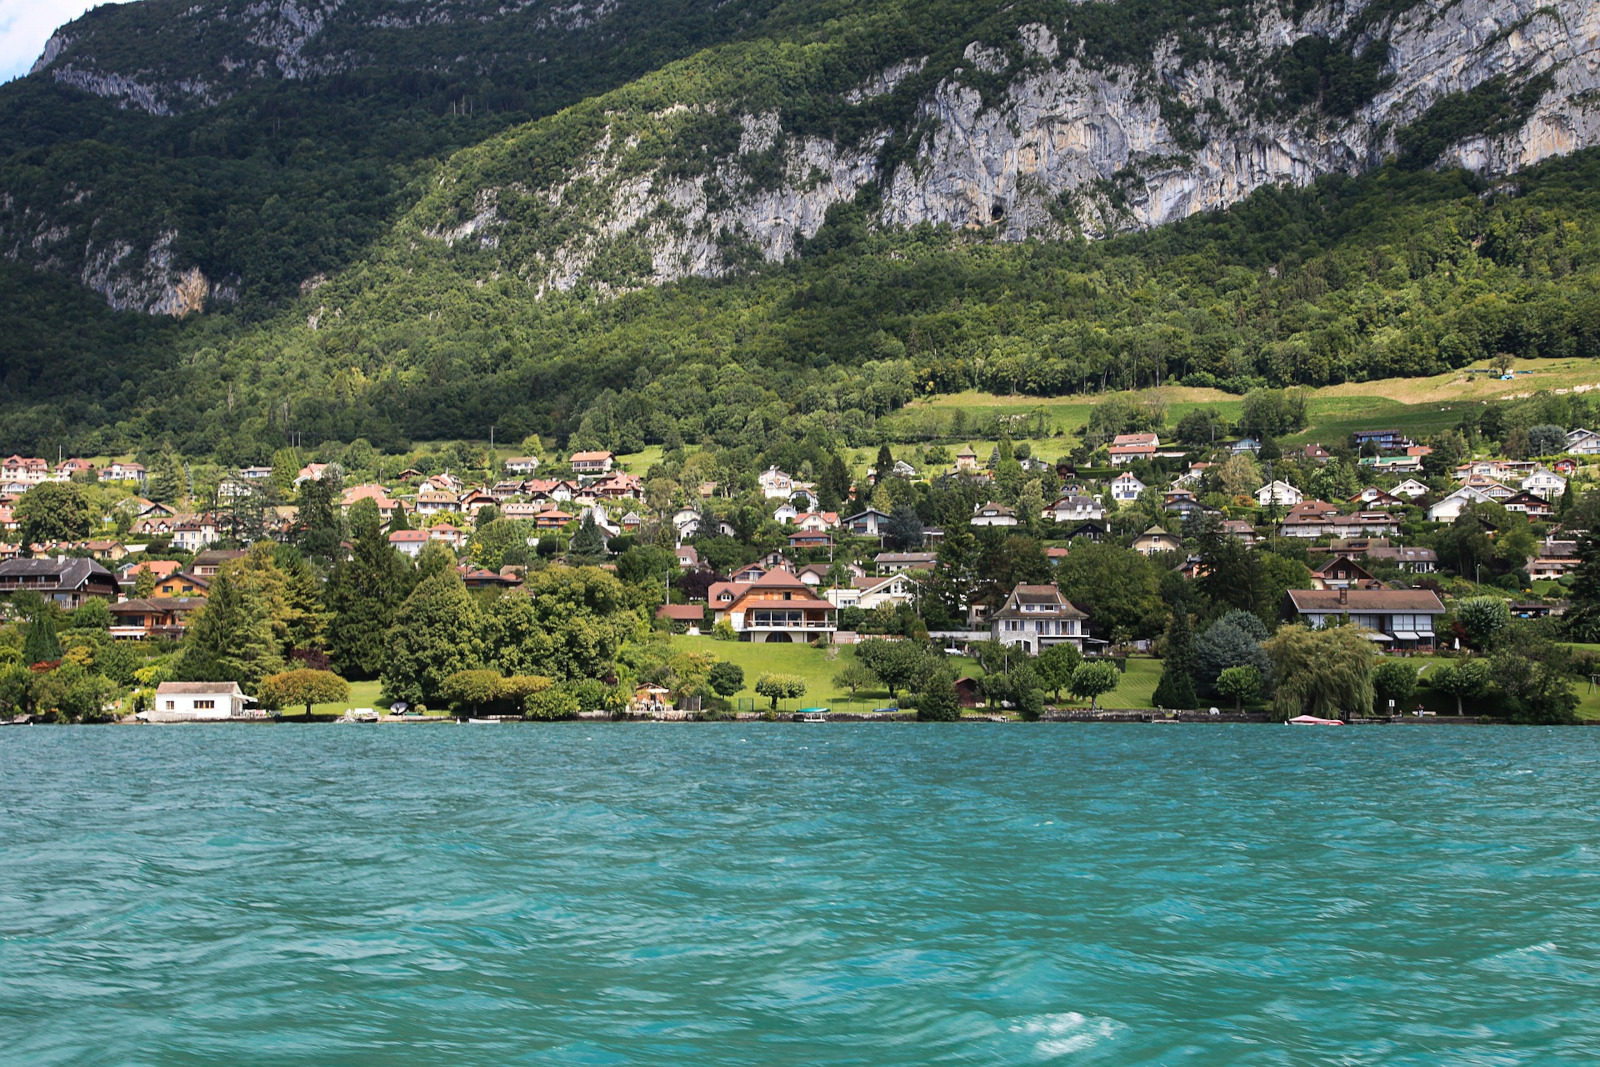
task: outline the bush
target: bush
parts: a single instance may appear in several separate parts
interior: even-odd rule
[[[949,675],[941,675],[929,681],[927,687],[915,695],[918,721],[931,722],[946,722],[959,720],[961,716],[959,695]]]

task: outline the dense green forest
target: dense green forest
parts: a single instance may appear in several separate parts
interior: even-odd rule
[[[141,72],[176,113],[158,117],[77,91],[44,73],[0,86],[0,450],[100,454],[172,450],[229,464],[260,463],[286,442],[366,441],[392,451],[414,440],[527,436],[629,451],[649,443],[799,440],[815,430],[860,447],[893,432],[879,421],[915,396],[968,389],[1049,396],[1180,382],[1229,390],[1428,374],[1496,355],[1592,357],[1600,353],[1600,153],[1579,153],[1494,184],[1431,164],[1462,135],[1515,128],[1551,82],[1522,72],[1440,99],[1396,133],[1397,157],[1367,175],[1262,191],[1232,209],[1112,240],[997,242],[993,233],[878,225],[881,185],[928,132],[921,105],[951,78],[991,101],[1046,58],[1026,47],[1018,27],[1042,23],[1084,68],[1131,72],[1181,143],[1197,145],[1235,120],[1183,104],[1154,73],[1158,51],[1228,68],[1257,117],[1346,120],[1383,88],[1387,36],[1416,0],[1371,0],[1333,30],[1284,46],[1252,37],[1262,5],[1227,0],[971,3],[966,0],[677,0],[512,9],[483,0],[447,0],[426,20],[403,0],[351,0],[300,57],[338,71],[288,80],[259,73],[271,55],[246,23],[268,9],[239,0],[149,0],[97,9],[73,25],[58,65]],[[609,240],[571,291],[546,293],[536,265],[589,223],[583,205],[604,192],[574,169],[605,140],[619,180],[648,173],[702,179],[714,200],[724,173],[756,186],[783,181],[784,144],[810,134],[877,152],[876,174],[784,263],[768,263],[736,234],[716,237],[730,276],[642,288],[648,254],[624,236]],[[172,232],[172,262],[197,265],[221,287],[203,314],[176,321],[113,312],[79,284],[92,250]],[[441,241],[492,193],[505,227],[490,240]],[[776,142],[741,155],[742,113],[777,115]],[[44,218],[62,234],[44,272],[22,251]],[[849,91],[908,58],[903,78],[876,94]],[[1110,207],[1140,181],[1135,173],[1100,184]],[[1298,19],[1312,11],[1302,0],[1281,0],[1279,13]],[[974,63],[974,45],[1004,59]]]
[[[1305,190],[1265,189],[1235,208],[1113,241],[1001,244],[929,227],[902,233],[870,229],[865,204],[842,206],[796,260],[723,281],[693,280],[609,299],[580,291],[536,299],[514,278],[485,281],[391,243],[281,314],[251,322],[242,314],[210,315],[174,324],[109,312],[66,282],[8,267],[0,325],[9,401],[0,428],[4,450],[107,452],[166,446],[232,463],[262,461],[294,431],[305,444],[363,437],[384,448],[409,440],[534,434],[624,449],[655,441],[712,439],[726,445],[826,429],[854,445],[873,442],[878,419],[918,395],[969,388],[1051,395],[1179,381],[1234,389],[1434,373],[1503,352],[1519,357],[1600,355],[1600,152],[1556,160],[1491,186],[1465,173],[1387,168],[1358,179],[1328,178]]]

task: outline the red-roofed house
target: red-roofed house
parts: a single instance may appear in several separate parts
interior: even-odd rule
[[[816,638],[830,639],[836,628],[836,609],[827,601],[819,597],[795,575],[775,569],[753,583],[733,585],[735,592],[730,601],[721,601],[715,594],[710,602],[717,622],[728,621],[742,640],[758,643],[808,642]],[[723,589],[722,582],[712,588],[714,594]]]
[[[572,454],[569,461],[572,470],[577,474],[603,474],[612,470],[614,463],[614,455],[608,451],[583,451]]]
[[[1134,433],[1117,435],[1109,448],[1110,461],[1113,466],[1124,465],[1138,459],[1154,459],[1159,447],[1159,436],[1154,433]]]
[[[413,558],[418,557],[429,540],[428,531],[424,530],[402,530],[393,532],[388,535],[388,540],[391,547]]]

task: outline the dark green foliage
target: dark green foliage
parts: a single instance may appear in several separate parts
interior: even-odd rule
[[[173,666],[174,679],[186,681],[236,681],[249,693],[265,677],[281,669],[282,661],[273,633],[268,606],[246,586],[233,566],[226,566],[213,578],[205,605],[187,626],[184,649]]]
[[[922,646],[916,642],[907,640],[891,641],[869,638],[856,646],[857,659],[869,669],[887,689],[892,700],[898,690],[907,688],[917,676],[927,654]]]
[[[444,680],[459,671],[479,667],[479,612],[456,573],[444,572],[422,581],[400,606],[388,636],[382,672],[384,698],[416,704],[437,705],[444,698]]]
[[[575,565],[590,565],[598,563],[605,559],[607,555],[606,539],[597,524],[592,513],[588,513],[584,518],[568,549],[568,558]]]
[[[1267,638],[1266,628],[1255,615],[1247,611],[1237,610],[1226,613],[1210,626],[1195,643],[1193,676],[1200,692],[1209,695],[1217,694],[1217,680],[1223,671],[1232,667],[1249,666],[1266,676],[1270,668],[1270,661],[1260,644]]]
[[[1586,642],[1600,641],[1600,532],[1590,528],[1579,540],[1578,549],[1579,564],[1572,576],[1573,580],[1567,591],[1569,606],[1563,618],[1564,629],[1572,640]]]
[[[744,671],[740,665],[725,661],[719,661],[711,666],[708,676],[708,683],[714,693],[725,698],[731,697],[741,690],[744,684]]]
[[[1162,674],[1151,699],[1158,708],[1177,709],[1193,709],[1198,702],[1193,675],[1195,660],[1193,635],[1187,612],[1178,609],[1174,614],[1166,635],[1166,650]]]
[[[1373,39],[1358,56],[1351,53],[1345,43],[1313,35],[1302,38],[1276,56],[1276,70],[1279,87],[1276,109],[1280,114],[1296,112],[1313,105],[1330,116],[1347,118],[1370,100],[1393,76],[1386,78],[1380,73],[1387,59],[1387,40]]]
[[[1395,702],[1394,712],[1406,711],[1406,704],[1414,694],[1418,680],[1418,669],[1416,665],[1404,659],[1384,659],[1378,663],[1373,672],[1373,684],[1376,696],[1375,710],[1388,712],[1390,700]]]
[[[890,549],[903,550],[916,550],[921,548],[924,534],[924,526],[915,509],[909,505],[902,505],[895,508],[886,524],[885,533],[885,546]]]
[[[14,509],[19,528],[19,538],[23,551],[31,555],[33,545],[51,542],[80,540],[88,535],[92,528],[90,512],[82,488],[74,484],[48,482],[35,486],[22,496]]]
[[[59,660],[63,654],[57,634],[54,613],[49,611],[40,611],[27,624],[22,655],[24,663],[29,665]]]
[[[392,549],[378,524],[369,520],[355,528],[350,559],[335,566],[329,576],[323,597],[332,616],[328,634],[328,652],[338,672],[346,678],[365,679],[377,677],[383,666],[385,645],[395,614],[417,580],[415,570],[401,554]]]
[[[961,719],[961,708],[959,695],[949,674],[941,672],[933,675],[923,689],[917,694],[916,705],[918,721],[951,722]]]

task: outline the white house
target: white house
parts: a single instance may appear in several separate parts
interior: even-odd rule
[[[1521,489],[1548,501],[1557,500],[1566,490],[1566,479],[1543,467],[1539,467],[1520,482]]]
[[[1058,523],[1071,523],[1087,521],[1101,522],[1105,519],[1105,508],[1096,498],[1083,495],[1071,495],[1063,497],[1044,510],[1044,516],[1051,518]]]
[[[1110,462],[1114,466],[1124,465],[1136,459],[1154,459],[1159,447],[1159,436],[1154,433],[1133,433],[1116,435],[1109,449]]]
[[[245,704],[249,701],[236,682],[163,682],[158,685],[154,704],[150,710],[139,714],[144,721],[159,722],[211,721],[243,717]]]
[[[1304,501],[1304,494],[1293,486],[1281,480],[1276,480],[1258,490],[1255,495],[1259,505],[1264,507],[1273,505],[1291,507]]]
[[[1571,454],[1578,455],[1600,455],[1600,433],[1586,429],[1580,428],[1568,432],[1566,436],[1566,451]]]
[[[429,540],[429,533],[425,530],[402,530],[392,532],[387,536],[391,548],[413,558],[418,557]]]
[[[1130,472],[1125,472],[1110,481],[1110,489],[1113,500],[1122,503],[1134,501],[1148,487]]]
[[[142,485],[146,479],[146,468],[142,465],[135,462],[114,462],[100,470],[98,477],[100,481],[136,482]],[[267,468],[269,478],[272,469]]]
[[[505,470],[510,473],[523,474],[532,474],[536,472],[540,464],[539,458],[531,456],[511,457],[505,461]]]
[[[781,524],[792,524],[801,512],[791,503],[786,502],[776,509],[773,515],[773,520]]]
[[[886,576],[870,577],[853,577],[851,585],[831,588],[822,595],[837,608],[857,607],[870,611],[886,603],[895,605],[911,603],[915,592],[912,580],[902,572]]]
[[[1083,625],[1088,616],[1071,604],[1054,585],[1023,585],[1015,587],[1003,606],[988,618],[992,639],[1006,646],[1020,646],[1035,656],[1052,645],[1067,643],[1082,651],[1086,633]]]
[[[1018,520],[1014,510],[998,503],[992,502],[976,506],[970,522],[971,526],[1018,526]]]
[[[758,477],[758,482],[766,499],[779,499],[788,500],[800,486],[790,475],[780,470],[776,466],[772,466]]]
[[[1403,496],[1414,500],[1429,493],[1429,487],[1416,479],[1406,479],[1390,490],[1391,494],[1398,497]]]
[[[1429,521],[1438,522],[1453,522],[1468,505],[1475,503],[1485,503],[1492,500],[1487,494],[1475,488],[1463,487],[1436,502],[1429,507],[1427,515]]]

